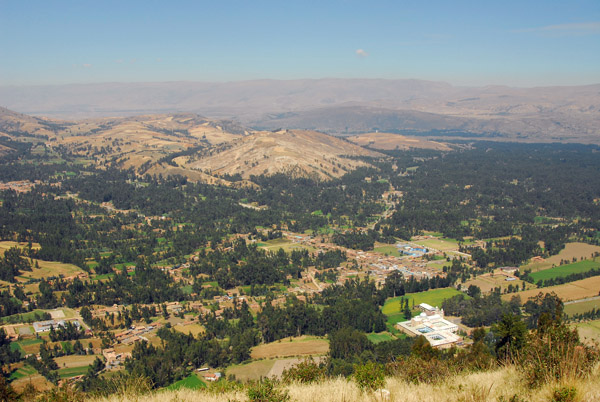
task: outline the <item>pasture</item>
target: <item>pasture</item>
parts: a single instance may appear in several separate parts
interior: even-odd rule
[[[591,297],[598,296],[600,292],[600,277],[592,277],[581,280],[561,285],[532,289],[516,293],[513,293],[502,295],[502,299],[508,301],[515,295],[519,295],[523,303],[527,301],[529,298],[534,297],[539,293],[549,293],[553,292],[564,301],[576,300]]]
[[[564,265],[557,266],[553,268],[546,269],[531,273],[530,276],[536,282],[540,280],[545,280],[558,278],[567,276],[571,274],[584,273],[594,269],[600,268],[600,262],[597,258],[593,260],[586,260]]]
[[[568,315],[581,314],[590,311],[594,309],[600,309],[600,299],[595,299],[567,304],[564,307],[564,313]]]
[[[300,356],[321,355],[328,353],[329,349],[329,342],[324,338],[305,336],[300,337],[286,338],[267,344],[262,344],[252,348],[251,355],[252,359],[266,359],[280,357]]]
[[[436,306],[441,307],[443,301],[457,295],[464,295],[468,298],[464,293],[453,288],[441,288],[439,289],[434,289],[423,292],[405,294],[404,296],[400,296],[395,298],[391,298],[386,301],[382,309],[383,314],[388,316],[402,313],[401,299],[408,299],[409,303],[409,307],[416,306],[422,303],[426,303],[432,306]]]
[[[367,334],[367,338],[373,343],[376,344],[381,342],[388,341],[396,339],[395,337],[390,334],[386,332],[383,332],[379,333],[371,333]]]
[[[590,258],[596,252],[600,252],[600,246],[596,246],[579,242],[574,242],[572,243],[567,243],[564,249],[558,254],[539,262],[534,262],[520,268],[522,272],[525,269],[530,269],[534,272],[550,268],[554,265],[559,266],[561,260],[572,261],[574,257],[579,260],[581,257]]]
[[[69,277],[85,272],[78,267],[72,264],[50,261],[39,260],[33,259],[33,264],[38,263],[39,268],[32,267],[32,271],[25,271],[17,278],[21,278],[25,280],[32,279],[39,279],[58,276]]]

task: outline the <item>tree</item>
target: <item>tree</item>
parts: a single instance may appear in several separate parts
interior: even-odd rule
[[[516,357],[516,353],[520,351],[526,344],[527,328],[520,315],[504,314],[500,322],[499,322],[492,327],[492,330],[496,338],[495,350],[498,357],[502,359],[510,359]]]
[[[332,358],[337,359],[348,359],[359,355],[364,351],[373,351],[373,344],[371,343],[363,332],[347,327],[345,327],[329,335],[330,345],[330,349],[329,353]]]
[[[468,295],[474,298],[479,298],[481,295],[481,290],[478,286],[474,285],[469,285],[467,292]]]

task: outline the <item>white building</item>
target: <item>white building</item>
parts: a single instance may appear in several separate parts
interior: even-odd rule
[[[445,319],[444,318],[444,312],[436,307],[435,308],[427,304],[423,303],[418,306],[424,311],[419,315],[414,317],[409,321],[401,322],[396,325],[396,327],[411,336],[424,336],[432,347],[447,348],[462,341],[462,338],[456,334],[459,326]]]

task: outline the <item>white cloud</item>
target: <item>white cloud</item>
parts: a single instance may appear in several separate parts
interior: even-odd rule
[[[583,23],[571,23],[551,25],[540,27],[522,29],[511,31],[517,33],[534,33],[546,36],[582,36],[587,35],[600,34],[600,22],[585,22]]]
[[[368,56],[369,55],[365,50],[361,49],[357,49],[355,52],[355,54],[359,57],[363,58]]]

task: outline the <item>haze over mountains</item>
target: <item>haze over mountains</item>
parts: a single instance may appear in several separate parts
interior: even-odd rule
[[[0,105],[23,113],[58,118],[75,118],[117,116],[157,113],[192,112],[218,119],[233,119],[246,126],[272,130],[280,128],[317,130],[343,135],[380,131],[405,132],[432,136],[489,137],[496,139],[530,141],[600,143],[600,85],[568,87],[515,88],[500,86],[474,87],[456,87],[446,83],[414,80],[343,79],[281,81],[267,80],[220,83],[182,82],[148,83],[118,83],[20,87],[14,86],[0,87]]]

